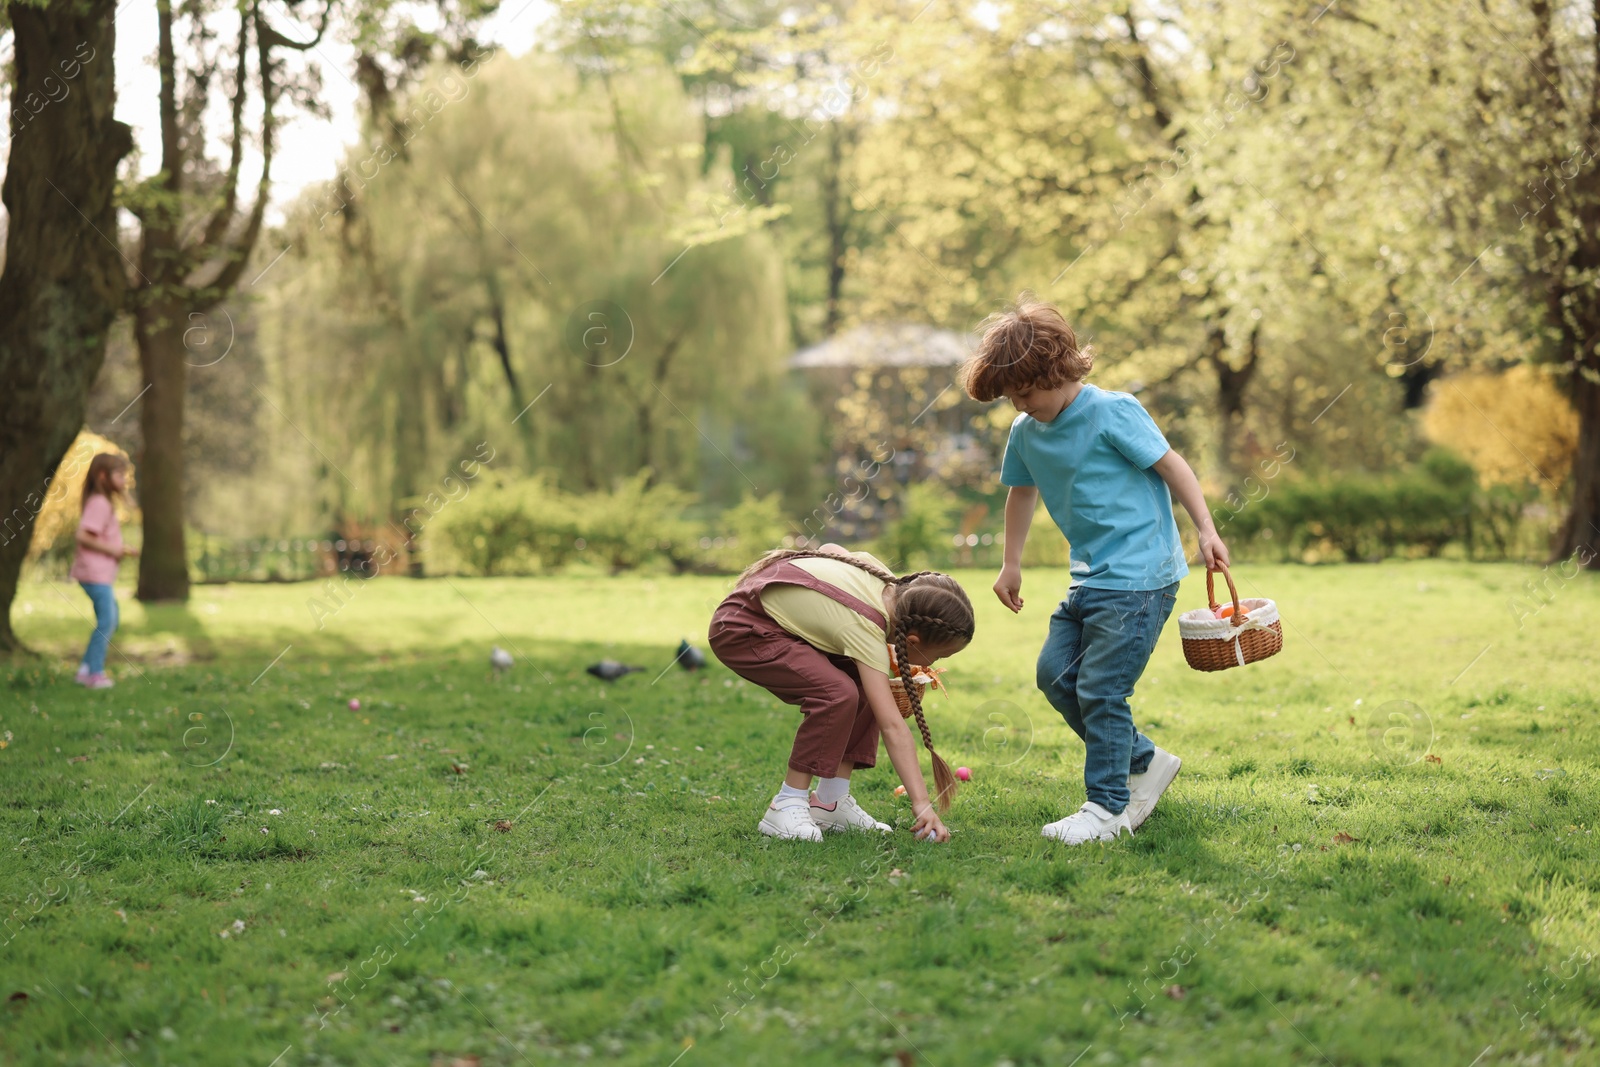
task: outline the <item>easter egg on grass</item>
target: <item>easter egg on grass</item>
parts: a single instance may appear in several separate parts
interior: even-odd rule
[[[349,710],[354,711],[358,711],[361,706],[360,700],[356,698],[351,698],[348,703]]]
[[[957,778],[964,782],[971,780],[971,770],[965,766],[956,768],[955,773]]]

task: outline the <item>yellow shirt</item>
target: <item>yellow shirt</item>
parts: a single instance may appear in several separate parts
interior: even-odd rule
[[[762,609],[780,626],[823,652],[847,657],[886,674],[890,673],[886,632],[856,610],[814,590],[796,585],[773,583],[761,590]],[[788,561],[819,579],[851,595],[884,614],[882,591],[888,583],[848,563],[824,557],[808,557]],[[882,563],[867,553],[851,553],[855,557],[884,567]]]

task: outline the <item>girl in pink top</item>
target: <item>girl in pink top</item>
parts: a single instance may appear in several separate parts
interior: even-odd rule
[[[120,559],[139,555],[136,549],[124,547],[113,499],[126,493],[128,462],[123,456],[103,452],[91,459],[82,494],[82,516],[76,532],[77,549],[69,575],[78,581],[93,602],[97,623],[76,676],[76,682],[93,689],[110,688],[114,683],[105,673],[105,661],[111,638],[118,626],[119,614],[113,588]]]

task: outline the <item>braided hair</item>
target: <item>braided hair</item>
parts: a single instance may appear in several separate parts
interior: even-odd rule
[[[853,556],[806,550],[776,550],[761,557],[741,574],[740,582],[774,564],[800,558],[826,558],[849,564],[885,581],[891,587],[888,635],[894,649],[897,668],[923,741],[931,757],[935,788],[935,801],[940,811],[948,811],[958,783],[951,769],[935,749],[923,710],[921,687],[912,681],[915,670],[909,659],[908,636],[915,632],[924,642],[970,641],[975,631],[974,609],[961,585],[948,575],[934,571],[921,571],[897,577],[889,570]]]

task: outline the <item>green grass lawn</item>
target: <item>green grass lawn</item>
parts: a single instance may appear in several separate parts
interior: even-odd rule
[[[725,579],[647,577],[420,581],[386,578],[353,590],[342,607],[317,585],[198,587],[189,608],[146,611],[125,596],[113,691],[88,692],[70,683],[89,605],[76,586],[25,585],[12,618],[44,660],[10,670],[0,700],[0,910],[0,1062],[8,1064],[534,1064],[576,1060],[686,1067],[732,1064],[1572,1064],[1600,1062],[1600,850],[1595,845],[1600,581],[1551,579],[1541,609],[1520,619],[1511,604],[1535,569],[1435,562],[1346,567],[1243,567],[1241,591],[1276,597],[1287,621],[1284,653],[1245,669],[1204,676],[1185,668],[1171,622],[1134,701],[1140,727],[1186,760],[1182,776],[1135,838],[1072,850],[1043,841],[1038,829],[1082,802],[1081,746],[1033,687],[1033,660],[1065,574],[1025,573],[1026,610],[1015,619],[993,600],[988,573],[961,573],[980,614],[975,643],[949,662],[952,696],[930,700],[930,725],[946,757],[974,771],[951,813],[948,846],[913,842],[889,761],[855,779],[864,807],[900,828],[888,839],[830,838],[820,846],[766,840],[755,825],[782,772],[797,713],[716,665],[695,676],[668,666],[680,636],[702,641]],[[607,688],[581,670],[603,654],[650,668]],[[496,642],[519,658],[508,678],[491,679],[486,656]],[[1204,597],[1193,576],[1180,594],[1180,611]]]

